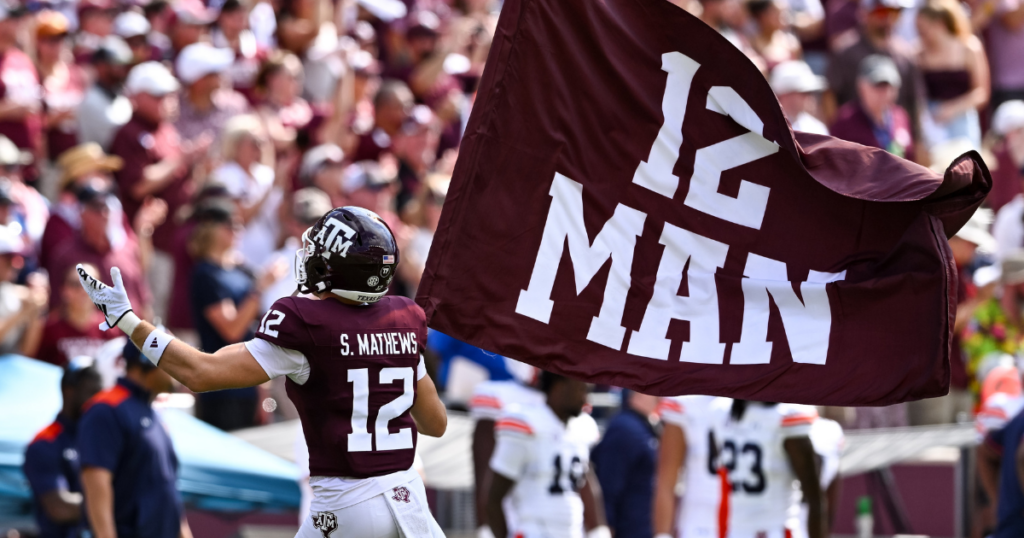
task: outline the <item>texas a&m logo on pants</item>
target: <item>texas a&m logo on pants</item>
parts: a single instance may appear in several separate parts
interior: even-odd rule
[[[324,538],[329,538],[330,534],[337,529],[337,520],[336,515],[332,512],[318,512],[312,515],[314,527],[319,530]]]
[[[411,494],[408,488],[401,486],[394,489],[392,499],[397,502],[410,503],[411,501]]]

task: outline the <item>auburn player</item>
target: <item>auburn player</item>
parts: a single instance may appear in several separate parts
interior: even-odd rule
[[[497,538],[582,538],[586,527],[588,538],[610,538],[610,532],[604,521],[603,508],[599,498],[597,481],[589,467],[589,452],[599,438],[599,432],[593,419],[582,411],[587,399],[588,388],[584,382],[543,371],[539,382],[546,399],[544,404],[516,406],[503,415],[495,425],[496,443],[490,465],[493,472],[487,502],[487,522]],[[503,500],[510,495],[517,520],[513,529],[508,527],[503,509]]]
[[[486,510],[490,479],[489,463],[495,447],[495,424],[502,414],[517,406],[543,405],[544,401],[543,393],[531,385],[525,384],[515,379],[481,382],[475,387],[470,403],[470,415],[475,421],[472,443],[472,449],[476,505],[477,531],[477,538],[493,538],[490,528],[486,523]],[[513,504],[507,499],[504,505],[507,524],[514,527],[516,519]]]
[[[288,394],[298,411],[309,452],[310,484],[314,493],[310,516],[296,534],[298,538],[350,537],[444,536],[428,509],[422,481],[412,467],[418,433],[439,437],[446,429],[447,415],[431,380],[426,377],[420,352],[427,334],[423,310],[407,298],[385,295],[400,259],[391,230],[377,214],[357,207],[333,209],[303,234],[303,248],[296,253],[296,278],[300,292],[310,294],[313,298],[288,297],[277,300],[262,320],[255,339],[207,355],[174,338],[134,315],[117,268],[111,269],[112,288],[78,269],[83,285],[107,319],[101,328],[120,327],[151,361],[195,392],[254,386],[284,375]]]
[[[824,538],[825,534],[825,507],[813,444],[809,436],[811,426],[818,417],[816,410],[810,406],[753,402],[734,400],[728,418],[716,434],[719,444],[719,463],[727,473],[730,490],[727,500],[728,523],[724,535],[730,538]],[[801,521],[801,502],[807,505],[807,522],[806,529]]]
[[[721,499],[721,480],[718,473],[716,444],[713,431],[722,424],[728,416],[732,400],[728,398],[694,395],[661,399],[659,410],[663,425],[656,479],[654,509],[654,530],[657,538],[719,538],[719,507]],[[684,480],[685,487],[678,513],[678,529],[674,533],[672,527],[676,503],[676,486],[680,479]]]
[[[841,457],[845,442],[845,438],[842,427],[839,423],[833,420],[819,417],[812,425],[809,434],[813,447],[820,460],[819,471],[821,487],[826,500],[828,509],[825,514],[826,526],[826,537],[830,535],[835,523],[836,509],[838,505],[840,484],[841,482],[839,474]],[[801,519],[803,527],[808,527],[808,504],[801,504]]]

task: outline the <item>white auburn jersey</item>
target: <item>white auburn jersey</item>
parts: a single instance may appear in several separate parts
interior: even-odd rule
[[[504,380],[502,381],[485,381],[478,384],[474,389],[470,402],[470,417],[476,420],[488,420],[497,421],[507,408],[517,405],[521,406],[544,405],[545,395],[540,391],[514,380]]]
[[[563,424],[546,403],[532,406],[516,406],[498,420],[495,426],[496,445],[490,464],[492,471],[517,482],[509,494],[518,519],[509,530],[514,535],[526,538],[581,538],[583,534],[583,503],[578,491],[585,481],[591,447],[597,443],[600,435],[595,421],[589,414],[583,413]]]
[[[729,415],[732,399],[721,397],[690,395],[662,399],[659,404],[659,414],[664,423],[680,427],[683,431],[686,442],[686,457],[679,477],[685,488],[679,508],[677,537],[682,538],[718,538],[718,518],[722,487],[716,463],[712,458],[713,431],[721,427]]]
[[[1000,429],[1024,408],[1024,396],[1015,396],[1004,393],[994,393],[985,400],[975,419],[975,424],[979,439],[983,440],[986,435],[993,430]]]
[[[802,493],[783,446],[785,440],[792,437],[808,436],[812,425],[819,417],[813,406],[787,404],[765,405],[750,401],[742,418],[737,421],[729,417],[716,435],[720,448],[719,463],[726,470],[731,488],[728,500],[728,526],[726,536],[730,538],[782,538],[788,535],[794,538],[802,538],[807,534],[800,521],[800,508]]]

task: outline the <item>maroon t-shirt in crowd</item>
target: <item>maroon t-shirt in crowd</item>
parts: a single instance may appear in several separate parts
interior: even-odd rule
[[[992,150],[996,160],[996,167],[990,167],[993,183],[992,189],[986,199],[986,205],[996,211],[1009,202],[1017,195],[1022,193],[1022,181],[1024,174],[1014,161],[1004,141],[996,145]]]
[[[104,253],[98,252],[88,245],[82,238],[80,232],[58,245],[50,263],[46,268],[49,274],[50,290],[59,290],[68,271],[77,264],[86,263],[94,265],[105,282],[109,282],[110,269],[116,266],[120,269],[129,300],[138,313],[150,305],[151,296],[143,271],[139,262],[139,244],[134,234],[129,234],[122,244],[116,248]],[[60,293],[50,293],[50,309],[54,310],[60,307],[62,300]]]
[[[136,185],[143,181],[143,171],[146,167],[164,160],[180,156],[181,152],[181,140],[175,126],[169,122],[153,123],[134,114],[130,121],[119,129],[111,144],[110,153],[120,157],[124,160],[123,168],[115,174],[125,212],[130,222],[134,222],[135,216],[142,204],[142,200],[135,199],[131,194]],[[152,195],[164,199],[168,206],[166,222],[155,229],[152,240],[154,247],[165,252],[171,252],[176,226],[175,216],[180,208],[188,202],[191,196],[191,187],[188,181],[188,171],[179,171],[174,179],[162,190]]]
[[[88,83],[87,76],[80,66],[72,64],[68,66],[66,76],[53,76],[43,81],[42,88],[44,109],[48,112],[57,112],[77,109],[83,100]],[[50,159],[55,160],[65,151],[74,147],[78,144],[77,131],[77,124],[75,120],[71,120],[54,125],[45,129],[47,144],[47,152]]]
[[[86,324],[84,330],[77,328],[58,315],[53,315],[49,317],[43,330],[42,338],[37,358],[48,363],[63,367],[74,357],[83,355],[88,356],[95,356],[97,352],[104,343],[119,336],[118,331],[103,331],[99,329],[99,325],[104,319],[102,314],[97,310],[94,314],[92,320]]]
[[[39,102],[41,89],[35,67],[31,59],[23,52],[15,48],[11,48],[0,54],[0,100],[12,100],[20,103]],[[39,113],[32,113],[23,118],[0,120],[0,133],[10,139],[17,147],[35,152],[40,146],[42,133],[42,121]]]
[[[830,134],[834,137],[867,146],[878,148],[895,153],[892,148],[882,144],[875,133],[875,125],[857,101],[852,101],[840,107],[834,122],[829,128]],[[890,113],[890,123],[887,127],[889,136],[895,144],[903,149],[903,155],[897,155],[912,161],[915,156],[915,149],[909,115],[906,110],[898,105],[894,105]]]
[[[256,337],[285,348],[301,352],[310,364],[309,379],[302,386],[289,379],[286,383],[287,394],[298,410],[309,452],[309,467],[311,476],[340,476],[358,478],[380,476],[410,469],[413,463],[417,432],[410,410],[416,396],[419,351],[426,343],[427,329],[423,310],[410,299],[398,296],[386,296],[377,303],[363,306],[347,305],[332,299],[319,300],[296,297],[280,298],[268,312]],[[353,431],[353,423],[360,427],[358,432]]]

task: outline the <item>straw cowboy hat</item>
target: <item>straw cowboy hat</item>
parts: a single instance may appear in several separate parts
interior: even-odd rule
[[[91,173],[100,172],[113,172],[121,169],[124,161],[119,157],[106,154],[98,143],[85,143],[72,148],[61,154],[57,160],[57,164],[61,170],[61,175],[59,183],[59,190],[63,191],[75,179]]]

